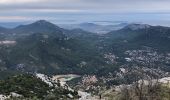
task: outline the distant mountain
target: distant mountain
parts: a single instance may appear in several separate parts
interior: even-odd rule
[[[14,28],[20,25],[30,23],[28,22],[0,22],[0,26],[8,28]]]
[[[44,20],[40,20],[38,21],[28,25],[21,25],[11,30],[14,32],[18,34],[20,33],[21,34],[36,33],[57,33],[61,35],[62,35],[62,29],[57,26],[56,25],[51,23]]]
[[[1,34],[7,32],[8,30],[8,29],[0,26],[0,32]]]
[[[13,29],[10,29],[8,35],[5,35],[5,39],[9,40],[7,37],[13,38],[13,41],[16,41],[16,43],[11,45],[0,45],[0,70],[3,71],[12,70],[24,72],[37,72],[49,74],[68,74],[72,73],[77,74],[95,74],[97,75],[103,73],[107,73],[113,71],[117,68],[112,66],[120,66],[119,63],[115,62],[115,59],[122,58],[125,56],[124,52],[128,50],[135,50],[140,48],[144,46],[147,46],[164,51],[162,50],[170,50],[168,43],[170,42],[170,28],[168,27],[157,26],[153,26],[142,24],[131,24],[124,27],[119,30],[112,31],[106,34],[100,35],[80,29],[75,29],[69,30],[61,28],[49,22],[42,20],[30,24],[19,26]],[[95,24],[86,24],[82,26],[93,26]],[[118,57],[113,56],[115,53]],[[109,59],[112,63],[107,60]]]
[[[145,29],[152,27],[150,25],[144,24],[130,24],[126,26],[122,29],[136,30]]]
[[[101,29],[106,26],[97,25],[92,23],[87,23],[81,24],[77,26],[73,26],[69,29],[60,28],[54,24],[44,20],[40,20],[31,24],[25,25],[21,25],[13,29],[0,28],[0,79],[3,79],[0,82],[0,94],[8,95],[13,91],[26,97],[32,97],[37,96],[41,99],[46,99],[45,95],[52,96],[54,97],[50,99],[57,99],[53,95],[53,93],[59,97],[61,96],[62,98],[69,99],[68,95],[71,94],[77,98],[77,92],[71,92],[61,88],[60,87],[55,90],[38,78],[34,76],[28,74],[24,75],[23,73],[40,73],[46,74],[52,76],[58,74],[77,74],[83,77],[79,79],[73,80],[69,83],[74,87],[74,82],[78,82],[77,88],[85,88],[87,86],[89,89],[86,91],[93,91],[93,86],[97,86],[101,91],[102,86],[113,86],[123,84],[129,84],[142,79],[152,79],[167,76],[169,76],[170,68],[170,27],[157,26],[153,26],[145,24],[129,24],[125,26],[125,24],[120,25],[121,29],[115,30],[113,26],[107,26],[107,31],[110,30],[108,33],[99,35],[93,32],[99,32],[99,28]],[[22,73],[21,75],[7,78],[3,80],[4,76],[12,76],[19,73]],[[98,93],[96,90],[94,93]],[[89,83],[91,87],[89,88]]]
[[[153,26],[146,29],[143,29],[143,34],[141,34],[132,40],[131,40],[132,42],[136,41],[136,44],[147,46],[152,47],[158,50],[163,51],[169,51],[170,49],[170,45],[168,44],[170,41],[170,28],[168,27],[157,26]]]
[[[157,39],[158,38],[160,38],[164,37],[169,38],[170,27],[169,29],[169,27],[157,26],[153,26],[145,24],[132,24],[128,25],[121,29],[116,31],[112,31],[107,34],[106,35],[106,36],[110,36],[110,38],[122,38],[129,39],[127,38],[133,39],[139,37],[145,36],[148,37],[148,41],[150,39],[152,39],[152,37],[154,37],[158,35]],[[151,36],[150,37],[150,38],[148,36],[147,35]]]
[[[145,24],[130,24],[126,26],[120,29],[121,30],[112,31],[106,34],[105,36],[111,38],[109,39],[121,38],[124,39],[122,38],[127,38],[125,39],[130,38],[132,38],[130,39],[134,38],[134,37],[144,33],[144,32],[152,26]]]
[[[116,47],[122,50],[134,49],[138,49],[144,46],[150,47],[161,51],[166,51],[170,50],[170,46],[166,43],[169,43],[170,41],[170,29],[169,27],[157,26],[152,26],[144,24],[131,24],[121,29],[116,31],[112,31],[105,35],[105,39],[104,41],[111,46],[117,45],[121,45],[123,47]],[[120,51],[119,49],[118,51]]]
[[[56,74],[73,73],[82,74],[89,73],[87,74],[94,73],[98,73],[98,69],[99,70],[105,66],[110,67],[110,65],[105,62],[105,58],[103,56],[99,51],[96,46],[96,42],[93,40],[97,41],[97,35],[93,33],[87,32],[80,29],[70,30],[63,29],[49,22],[42,20],[41,20],[28,25],[22,25],[10,30],[11,33],[15,33],[15,35],[13,34],[9,34],[8,37],[13,37],[17,44],[6,47],[1,46],[0,55],[1,55],[0,60],[3,62],[0,62],[1,65],[0,70],[6,70],[10,69],[13,70],[17,70],[27,72],[40,72],[48,74]]]
[[[127,25],[127,23],[122,23],[115,25],[100,25],[92,23],[82,23],[80,24],[72,24],[68,25],[70,24],[66,24],[58,25],[61,27],[67,29],[71,29],[69,30],[73,29],[77,29],[77,28],[87,31],[94,33],[103,34],[107,33],[107,32],[120,29]]]
[[[103,45],[103,52],[108,52],[116,55],[118,59],[116,60],[119,65],[123,66],[126,68],[133,68],[137,66],[139,67],[154,68],[157,70],[157,68],[163,71],[168,72],[170,71],[169,65],[170,67],[170,62],[169,58],[170,58],[169,54],[170,50],[170,44],[169,46],[170,40],[170,27],[158,26],[153,26],[142,24],[133,24],[135,25],[130,25],[123,28],[119,30],[110,32],[109,33],[102,36],[102,40],[101,44]]]

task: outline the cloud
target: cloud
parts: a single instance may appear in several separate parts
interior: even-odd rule
[[[170,2],[169,0],[0,0],[0,10],[17,10],[26,9],[31,11],[35,10],[39,10],[42,12],[44,8],[44,11],[46,12],[45,8],[46,9],[51,12],[57,11],[61,11],[66,12],[66,10],[71,11],[80,11],[85,12],[83,11],[90,12],[94,12],[102,13],[107,12],[114,13],[123,12],[121,13],[132,12],[159,12],[170,11],[170,6],[169,8]],[[51,11],[50,10],[51,8]],[[70,9],[72,10],[69,10]]]
[[[0,21],[3,22],[9,22],[22,21],[28,20],[29,18],[25,16],[0,16]]]
[[[30,3],[39,2],[43,0],[0,0],[0,4],[11,4],[24,3]]]
[[[129,15],[129,14],[148,13],[146,14],[157,13],[170,13],[170,0],[0,0],[0,20],[5,18],[2,16],[9,16],[5,19],[12,18],[11,19],[17,20],[21,19],[22,20],[29,20],[41,18],[54,19],[55,17],[59,17],[67,19],[71,19],[82,20],[88,19],[92,20],[96,18],[104,19],[104,18],[111,19],[110,17],[117,19],[121,18],[124,19],[132,18],[133,19],[141,16],[134,17]],[[115,18],[116,14],[122,14],[121,16]],[[77,17],[77,15],[81,15],[81,17]],[[123,14],[127,14],[129,16],[123,15]],[[155,17],[153,14],[151,18]],[[98,14],[97,17],[95,17],[97,16],[93,14]],[[111,14],[108,17],[107,14]],[[16,16],[20,16],[21,17],[16,17]],[[148,19],[148,14],[147,17]],[[105,17],[102,16],[107,16]]]

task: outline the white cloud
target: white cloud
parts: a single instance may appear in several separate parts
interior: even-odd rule
[[[0,22],[10,22],[21,21],[30,20],[30,18],[25,16],[0,16]]]
[[[74,13],[83,12],[83,10],[75,9],[52,9],[45,8],[41,9],[21,9],[17,11],[31,12],[35,12],[39,13],[37,12],[41,13],[45,12],[43,13],[49,13],[47,12],[52,13],[58,13],[62,12],[65,13],[69,12],[70,13]]]
[[[170,13],[170,0],[0,0],[0,20],[3,19],[9,20],[10,18],[16,20],[23,19],[21,20],[28,19],[35,19],[42,18],[42,16],[49,17],[50,17],[51,20],[53,17],[59,16],[63,14],[69,14],[74,15],[75,19],[78,20],[76,19],[82,20],[90,18],[88,17],[91,15],[96,14],[106,15],[107,17],[107,14],[115,15],[120,13],[121,14],[126,14],[132,13],[130,14],[141,13]],[[121,15],[118,19],[121,17],[125,19],[127,19],[127,17],[123,15]],[[67,16],[61,17],[67,19],[72,18],[69,16]],[[82,14],[80,18],[76,17],[76,14]],[[141,16],[133,17],[134,16],[128,18],[134,19],[139,17]],[[84,14],[88,14],[89,16],[86,16],[82,15]],[[151,17],[153,18],[157,18],[155,15]],[[111,16],[110,18],[110,16],[106,18],[108,19],[113,17]],[[25,16],[28,18],[22,17],[18,17],[21,16]],[[6,18],[2,16],[7,16]],[[140,17],[143,18],[143,16]],[[103,18],[102,18],[100,19],[105,19]]]
[[[27,3],[40,2],[42,0],[0,0],[0,4],[10,4],[23,3]]]
[[[46,11],[53,12],[75,12],[85,11],[88,12],[102,12],[100,13],[108,12],[112,13],[117,12],[115,13],[122,12],[124,13],[129,12],[161,12],[170,11],[170,6],[169,8],[170,2],[169,0],[0,0],[0,10],[9,10],[9,11],[13,9],[13,10],[18,9],[26,9],[31,11],[38,10],[42,12],[44,9],[44,12],[48,12]]]
[[[0,19],[6,19],[4,20],[11,19],[27,19],[27,17],[19,16],[0,16]]]

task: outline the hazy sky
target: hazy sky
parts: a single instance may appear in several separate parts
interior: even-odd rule
[[[21,21],[32,21],[42,19],[53,21],[57,23],[66,22],[76,22],[95,21],[122,21],[137,22],[150,23],[157,24],[161,23],[168,24],[170,23],[170,0],[0,0],[0,22]]]

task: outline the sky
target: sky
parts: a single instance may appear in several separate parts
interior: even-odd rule
[[[25,22],[38,20],[42,19],[54,22],[59,24],[62,23],[72,23],[91,22],[103,22],[107,23],[120,22],[128,22],[145,23],[159,25],[170,25],[170,0],[0,0],[0,22]]]

